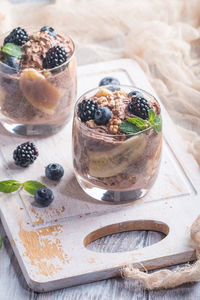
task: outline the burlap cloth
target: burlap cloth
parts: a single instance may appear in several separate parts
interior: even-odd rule
[[[46,2],[11,4],[16,1],[0,0],[0,31],[4,32],[18,25],[47,25],[60,27],[74,38],[77,48],[78,63],[82,64],[124,57],[132,58],[138,62],[145,72],[171,116],[186,143],[188,149],[194,156],[196,160],[200,165],[200,41],[200,0],[91,0],[55,0],[49,3]],[[141,280],[147,288],[151,289],[164,287],[169,288],[187,282],[200,280],[200,261],[197,261],[194,265],[174,271],[163,270],[148,274],[128,266],[122,273],[127,277]],[[191,229],[191,236],[198,258],[200,253],[200,218],[197,218]]]

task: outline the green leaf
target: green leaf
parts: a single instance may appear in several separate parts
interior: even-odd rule
[[[25,182],[24,181],[23,187],[24,185],[24,190],[26,191],[32,195],[34,195],[37,189],[42,188],[46,188],[46,186],[41,183],[37,181],[34,181],[30,180]]]
[[[125,121],[121,123],[119,127],[122,132],[126,134],[132,134],[137,133],[141,131],[142,130],[135,125],[125,120]]]
[[[148,120],[150,124],[153,123],[154,120],[156,115],[153,109],[150,109],[148,112]]]
[[[2,237],[0,235],[0,250],[2,247]]]
[[[22,56],[22,51],[21,47],[12,43],[7,43],[1,48],[1,52],[2,52],[14,57],[21,58]]]
[[[147,128],[147,124],[146,121],[141,118],[130,118],[126,119],[126,121],[135,125],[140,129],[143,130]]]
[[[159,133],[162,129],[162,119],[160,114],[156,115],[155,111],[152,109],[150,109],[148,113],[148,121],[149,123],[156,133]]]
[[[156,133],[159,133],[162,129],[162,118],[160,114],[158,116],[157,114],[152,125],[153,128]]]
[[[0,192],[7,193],[11,193],[18,190],[19,188],[19,187],[23,184],[18,181],[14,180],[7,180],[5,181],[0,181]]]

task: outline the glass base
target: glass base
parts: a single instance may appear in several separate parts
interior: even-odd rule
[[[9,124],[5,122],[2,122],[3,127],[8,131],[17,135],[28,136],[49,136],[55,134],[63,128],[65,124],[63,125],[58,126],[52,125],[47,125],[43,124],[39,125],[19,124]]]
[[[79,176],[76,175],[77,180],[82,188],[86,194],[97,200],[107,202],[111,202],[114,204],[120,204],[129,202],[134,201],[142,197],[147,194],[148,190],[144,189],[131,190],[127,191],[116,191],[104,189],[95,186],[85,181]]]

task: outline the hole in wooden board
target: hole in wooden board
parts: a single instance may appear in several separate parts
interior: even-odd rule
[[[164,223],[156,221],[150,220],[138,220],[136,221],[128,221],[120,223],[109,225],[97,230],[92,232],[84,238],[84,246],[89,250],[96,252],[123,252],[136,250],[142,248],[149,246],[158,242],[167,236],[169,232],[169,227]]]

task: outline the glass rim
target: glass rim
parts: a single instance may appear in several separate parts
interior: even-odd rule
[[[94,129],[91,128],[85,125],[85,122],[82,122],[78,117],[76,114],[77,108],[80,101],[80,100],[88,94],[94,91],[102,89],[108,89],[108,87],[112,87],[125,88],[129,88],[135,90],[140,91],[146,94],[150,97],[154,99],[158,105],[161,113],[161,107],[159,101],[150,93],[143,89],[137,87],[133,85],[124,85],[126,84],[115,85],[109,84],[111,85],[99,86],[88,90],[84,93],[76,100],[74,108],[74,119],[76,119],[82,128],[91,132],[95,133],[95,135],[105,136],[110,137],[121,137],[125,136],[126,137],[137,136],[143,133],[149,132],[149,131],[153,130],[152,127],[149,127],[136,133],[128,134],[110,134],[102,132],[95,132]]]
[[[65,35],[62,33],[60,34],[64,37],[67,36],[68,39],[70,39],[70,41],[73,47],[73,51],[71,56],[67,59],[67,61],[63,63],[63,64],[50,69],[46,69],[44,68],[41,70],[37,70],[38,73],[41,73],[45,71],[47,72],[56,71],[58,70],[69,63],[71,61],[75,54],[75,50],[76,50],[75,44],[73,40],[69,34]],[[8,69],[17,71],[16,70],[15,68],[11,67],[3,62],[1,61],[0,60],[0,65],[6,66]],[[0,40],[11,32],[13,29],[10,30],[5,32],[0,35]],[[28,27],[23,26],[23,27],[26,30],[31,29],[35,29],[38,27],[36,26],[26,26]],[[6,74],[9,75],[17,75],[21,73],[25,69],[23,69],[19,71],[14,73],[15,74]],[[22,27],[22,26],[19,25],[18,27]],[[33,69],[35,68],[30,68]],[[27,67],[26,69],[28,69]],[[0,71],[1,73],[1,69]]]

